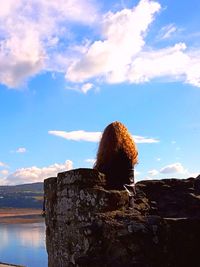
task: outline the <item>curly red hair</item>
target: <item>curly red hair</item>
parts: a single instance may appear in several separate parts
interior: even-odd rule
[[[134,166],[138,161],[138,154],[136,146],[134,141],[131,135],[128,131],[128,130],[121,122],[115,121],[107,126],[104,131],[99,145],[96,162],[94,166],[95,169],[98,169],[100,165],[101,166],[105,166],[114,155],[120,151],[122,151],[125,153],[132,163]]]

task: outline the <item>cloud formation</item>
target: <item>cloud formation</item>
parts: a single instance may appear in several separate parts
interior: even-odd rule
[[[168,165],[164,167],[160,170],[160,173],[165,174],[181,173],[185,173],[187,172],[186,168],[185,170],[181,163],[174,163],[169,165]]]
[[[96,8],[92,0],[59,0],[55,1],[43,0],[28,1],[24,0],[8,0],[1,3],[0,18],[0,82],[11,88],[17,87],[28,78],[35,75],[43,70],[48,70],[51,66],[55,66],[55,62],[59,58],[54,56],[61,45],[63,45],[61,39],[64,41],[69,34],[69,23],[76,23],[89,25],[95,21],[98,15]],[[50,57],[53,61],[51,65],[49,62]]]
[[[69,80],[76,82],[84,82],[84,81],[94,77],[102,76],[106,77],[106,80],[110,82],[122,82],[126,80],[129,66],[134,58],[142,49],[145,43],[144,37],[149,26],[154,19],[155,14],[159,11],[160,7],[159,3],[153,1],[141,0],[135,8],[131,9],[124,9],[115,13],[109,12],[103,16],[102,35],[104,40],[98,40],[93,42],[85,51],[81,58],[71,64],[68,69],[66,76]]]
[[[140,136],[134,135],[132,136],[135,142],[138,143],[150,143],[148,144],[153,143],[159,143],[160,141],[160,140],[155,138],[151,138]]]
[[[100,140],[101,136],[101,132],[87,132],[83,130],[79,130],[77,131],[72,131],[68,132],[64,131],[48,131],[49,134],[64,138],[68,140],[79,141],[97,142]]]
[[[101,132],[89,132],[82,130],[66,132],[67,131],[58,131],[52,130],[47,132],[49,133],[49,134],[64,138],[64,139],[76,141],[80,141],[95,142],[99,142],[102,134]],[[133,138],[136,143],[157,143],[160,141],[157,139],[140,136],[133,135]]]
[[[149,180],[153,179],[154,176],[157,176],[159,179],[158,175],[166,175],[170,174],[177,175],[177,177],[180,177],[181,174],[187,175],[187,177],[196,177],[197,175],[197,173],[192,173],[187,170],[180,162],[176,162],[178,163],[173,163],[165,166],[163,167],[159,170],[155,169],[148,171],[148,177],[145,177],[145,179]]]
[[[200,48],[187,48],[186,44],[181,42],[161,49],[156,49],[147,45],[145,40],[152,22],[155,18],[161,7],[158,2],[146,0],[141,0],[135,8],[131,9],[124,9],[115,13],[110,12],[104,15],[103,21],[102,34],[104,38],[97,40],[93,42],[83,50],[82,56],[72,62],[67,71],[66,78],[74,82],[85,82],[96,77],[101,77],[105,82],[112,83],[126,82],[138,84],[148,82],[154,79],[166,78],[169,80],[180,81],[200,87]],[[171,24],[162,29],[162,39],[169,39],[173,33],[177,30],[175,25]]]
[[[174,24],[171,24],[167,25],[161,28],[160,33],[161,36],[159,37],[162,39],[167,39],[171,37],[176,31],[177,33],[177,29],[175,25]]]
[[[158,78],[167,77],[171,80],[177,81],[181,80],[196,86],[200,87],[200,71],[198,71],[200,66],[200,53],[195,56],[194,52],[190,53],[186,53],[186,46],[183,42],[170,47],[162,49],[149,51],[140,53],[136,59],[132,63],[130,69],[128,78],[130,82],[137,83],[149,82],[153,79]]]
[[[81,84],[74,84],[66,87],[66,89],[71,90],[82,92],[82,93],[87,94],[87,92],[96,87],[93,85],[95,84],[91,83],[87,82],[89,83],[84,83],[80,85]]]
[[[8,165],[5,163],[0,161],[0,167],[3,167],[8,168]]]
[[[8,175],[9,171],[6,169],[2,170],[0,170],[0,176],[4,176]]]
[[[40,168],[35,166],[34,166],[27,168],[22,168],[18,169],[13,173],[12,173],[0,180],[1,184],[8,185],[12,185],[28,183],[39,182],[43,182],[43,180],[49,177],[53,177],[57,176],[57,173],[60,172],[69,170],[73,168],[73,164],[71,160],[66,160],[64,163],[60,164],[56,163],[52,165],[45,167]]]
[[[94,164],[96,160],[94,159],[86,159],[85,162],[90,163],[88,164],[94,165]]]
[[[16,151],[16,153],[23,153],[27,152],[27,151],[25,147],[19,147]]]
[[[94,0],[59,0],[55,1],[43,0],[28,1],[22,0],[8,0],[1,4],[0,17],[0,83],[12,88],[18,87],[28,79],[43,71],[62,72],[67,81],[76,85],[70,87],[85,93],[94,88],[93,82],[103,81],[107,83],[120,83],[124,82],[135,83],[142,83],[162,78],[179,81],[200,87],[200,48],[187,47],[185,43],[181,42],[159,48],[151,47],[148,43],[148,34],[151,29],[152,23],[161,9],[159,2],[151,0],[141,0],[134,8],[125,8],[116,12],[110,11],[101,15]],[[170,39],[173,33],[177,31],[176,25],[171,23],[162,27],[159,31],[162,40]],[[94,34],[84,35],[82,34],[92,29]],[[85,27],[85,31],[76,30],[80,25]]]

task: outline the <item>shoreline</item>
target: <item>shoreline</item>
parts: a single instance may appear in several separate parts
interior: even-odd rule
[[[0,224],[12,224],[31,223],[35,223],[44,221],[44,217],[42,215],[42,211],[41,209],[27,208],[0,208]]]

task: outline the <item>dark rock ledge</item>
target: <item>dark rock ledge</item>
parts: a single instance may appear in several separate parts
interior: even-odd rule
[[[58,174],[58,178],[50,178],[45,180],[44,188],[45,192],[46,228],[46,238],[49,267],[66,267],[70,266],[89,267],[117,267],[122,266],[129,267],[200,267],[199,251],[200,237],[200,177],[184,179],[169,179],[144,181],[136,183],[136,193],[134,210],[128,208],[128,197],[126,191],[108,191],[104,189],[105,179],[103,175],[92,169],[78,169]]]

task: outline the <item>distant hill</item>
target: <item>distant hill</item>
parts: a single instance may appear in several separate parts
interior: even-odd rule
[[[37,183],[24,184],[9,186],[0,186],[0,194],[3,193],[21,192],[43,192],[43,182],[39,182]]]
[[[38,208],[42,209],[43,205],[43,197],[44,193],[43,188],[43,183],[41,182],[39,183],[23,184],[19,185],[9,186],[0,186],[0,208],[6,208],[10,207],[17,208]]]

